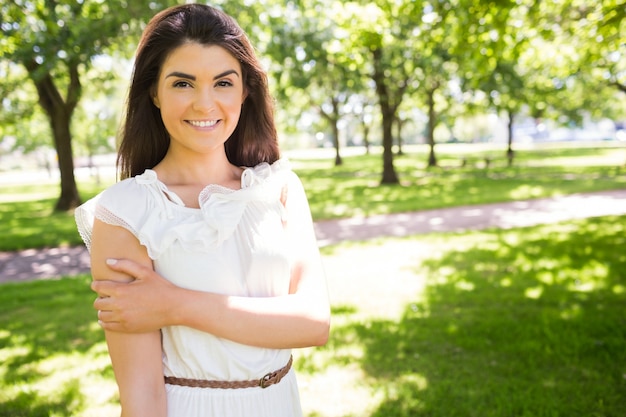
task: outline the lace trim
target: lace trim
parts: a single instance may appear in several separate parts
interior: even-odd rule
[[[107,209],[99,205],[96,205],[94,214],[94,218],[110,225],[123,227],[135,236],[137,236],[136,230],[127,223]],[[93,229],[93,219],[88,219],[86,210],[77,211],[76,218],[77,216],[77,223],[79,222],[84,225],[88,224],[92,227],[80,227],[79,232],[88,250],[91,250],[92,233]]]

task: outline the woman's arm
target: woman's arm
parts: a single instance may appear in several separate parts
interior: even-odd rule
[[[103,297],[96,302],[96,308],[107,311],[102,315],[104,329],[125,332],[137,332],[169,325],[184,325],[244,344],[272,348],[290,348],[323,345],[327,341],[330,322],[330,308],[325,279],[307,200],[299,180],[295,176],[288,188],[286,205],[287,215],[286,230],[295,256],[289,295],[273,297],[238,297],[188,290],[177,287],[162,278],[150,268],[143,267],[127,260],[125,256],[110,267],[137,279],[126,286],[108,282],[94,282],[92,288]]]
[[[159,330],[142,333],[123,333],[105,330],[105,335],[119,391],[123,417],[166,416],[166,401],[162,365],[161,338]],[[145,249],[131,233],[120,227],[114,226],[95,220],[92,237],[91,252],[91,268],[94,281],[128,282],[133,279],[129,275],[107,268],[106,259],[123,256],[135,262],[143,268],[151,268],[152,264]]]

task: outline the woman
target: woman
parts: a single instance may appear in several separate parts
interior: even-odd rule
[[[301,415],[296,379],[291,366],[291,348],[325,344],[329,328],[329,304],[308,204],[301,184],[286,160],[280,159],[266,78],[247,38],[232,18],[209,6],[183,4],[158,13],[147,25],[138,47],[118,159],[122,180],[79,208],[76,213],[78,228],[91,252],[93,288],[101,295],[95,304],[105,334],[120,395],[123,416],[180,417],[209,416],[293,417]]]

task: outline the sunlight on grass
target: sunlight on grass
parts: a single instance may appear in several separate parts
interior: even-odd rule
[[[543,293],[544,289],[541,285],[536,287],[530,287],[525,289],[524,292],[525,297],[532,299],[536,299],[540,298]]]
[[[57,416],[104,417],[119,413],[116,409],[117,389],[114,381],[102,330],[97,325],[91,305],[94,297],[88,286],[89,276],[70,279],[30,282],[18,284],[3,284],[0,293],[0,356],[0,372],[2,383],[0,391],[0,411],[2,416],[25,415],[36,417],[41,416]]]
[[[0,184],[0,203],[18,202],[22,202],[44,200],[50,199],[58,196],[59,192],[59,186],[57,182],[49,181],[48,182],[40,183],[36,185],[4,185]]]
[[[626,246],[626,216],[598,218],[520,229],[441,234],[337,245],[324,251],[323,260],[328,280],[333,312],[331,338],[325,347],[295,350],[294,355],[306,417],[422,417],[530,415],[535,416],[620,415],[626,396],[626,333],[623,314],[626,292],[626,257],[620,249]],[[3,285],[0,294],[0,391],[0,415],[105,417],[118,413],[116,389],[103,337],[91,310],[92,295],[88,287],[88,277],[76,279]]]
[[[498,417],[504,415],[618,415],[625,398],[626,351],[623,315],[626,258],[618,248],[625,246],[626,217],[605,217],[515,230],[422,236],[411,239],[385,240],[376,245],[341,245],[325,256],[334,304],[357,306],[357,311],[343,308],[334,320],[329,346],[311,351],[311,379],[336,366],[350,367],[346,386],[368,383],[371,392],[342,390],[349,397],[361,392],[356,404],[369,404],[344,413],[331,412],[318,403],[312,416],[344,417],[355,416],[388,417],[474,415]],[[400,262],[401,269],[413,271],[406,279],[398,279],[396,267],[369,280],[368,272],[375,262],[389,266]],[[404,313],[381,309],[381,298],[391,305],[403,299]],[[349,266],[336,267],[332,259],[346,256]],[[403,253],[405,257],[387,262],[390,253]],[[362,256],[358,269],[350,260],[360,252]],[[353,371],[357,361],[365,372],[363,377]],[[381,281],[395,289],[381,294]],[[415,287],[399,285],[413,280],[423,284]],[[368,294],[367,298],[352,293],[358,288]],[[305,368],[310,358],[306,356],[301,359]]]
[[[552,166],[556,165],[563,166],[584,166],[588,165],[603,166],[616,166],[623,165],[626,160],[626,155],[625,150],[616,149],[611,152],[604,152],[598,155],[592,155],[582,158],[574,156],[570,157],[559,157],[533,162],[533,165],[538,166]]]
[[[483,417],[520,416],[616,416],[622,414],[626,396],[626,325],[623,312],[626,298],[626,216],[597,218],[521,229],[441,234],[335,245],[323,249],[323,261],[328,281],[333,312],[331,338],[325,347],[295,350],[294,357],[306,417],[442,417],[475,415]],[[440,152],[451,168],[425,169],[425,148],[395,159],[403,185],[379,187],[380,154],[346,157],[344,166],[334,167],[331,160],[293,160],[307,189],[315,219],[407,211],[626,187],[622,168],[594,162],[616,151],[609,149],[520,149],[516,166],[510,169],[496,162],[488,169],[458,166],[459,158],[475,148],[442,146]],[[0,416],[63,417],[103,417],[119,414],[117,392],[102,332],[95,322],[88,276],[0,286]],[[71,214],[50,213],[57,192],[47,185],[25,187],[23,196],[16,188],[0,190],[19,196],[0,205],[0,232],[9,248],[80,243]],[[502,149],[485,146],[480,156],[501,156]],[[81,187],[85,199],[98,192],[98,185]],[[559,166],[566,159],[571,166]]]
[[[545,195],[545,191],[543,187],[539,186],[521,185],[510,191],[509,195],[510,195],[512,199],[517,200],[529,199],[534,198],[540,197]]]
[[[8,410],[30,410],[28,415],[89,416],[109,416],[116,412],[117,388],[109,370],[110,364],[105,345],[103,341],[84,353],[70,351],[51,355],[41,360],[22,365],[18,373],[31,375],[27,378],[6,379],[7,375],[16,372],[7,370],[7,367],[0,367],[3,378],[7,383],[0,394],[0,403]],[[5,363],[20,362],[20,358],[30,353],[28,348],[17,351],[2,353],[8,353]],[[37,410],[48,410],[43,413]]]

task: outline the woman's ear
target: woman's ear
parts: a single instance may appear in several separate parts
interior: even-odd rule
[[[150,96],[153,103],[157,108],[160,108],[160,102],[158,98],[157,90],[158,89],[154,86],[150,88]]]

